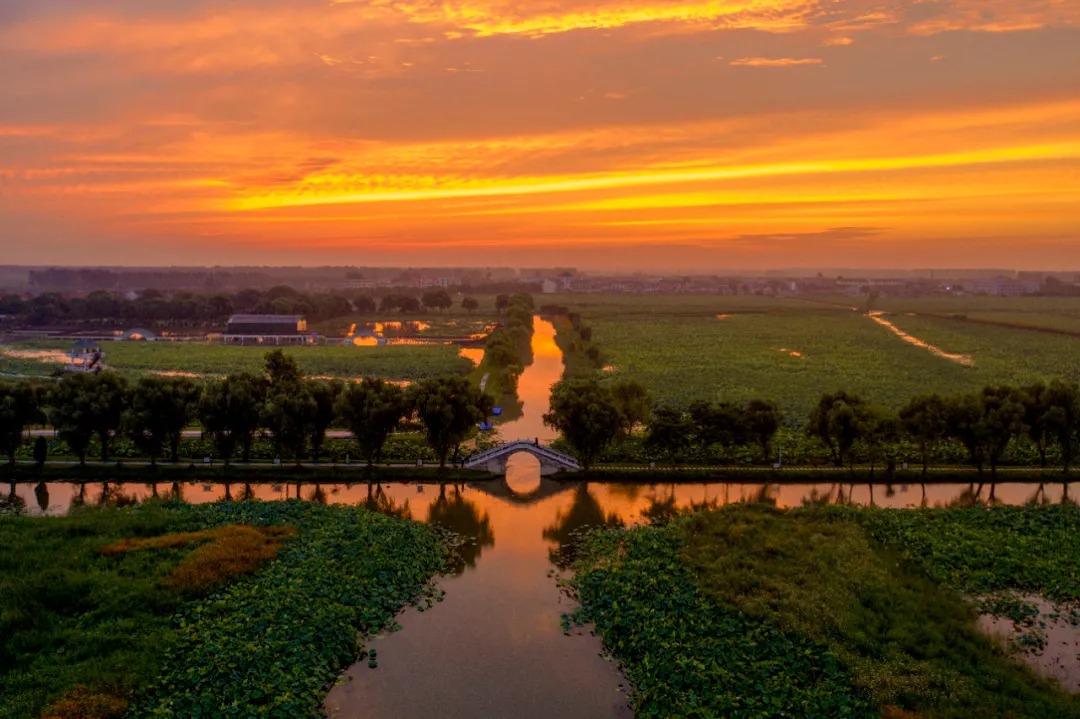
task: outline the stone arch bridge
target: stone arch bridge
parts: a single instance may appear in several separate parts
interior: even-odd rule
[[[498,475],[505,475],[508,457],[520,452],[530,453],[540,461],[540,476],[547,476],[561,472],[576,472],[582,469],[576,458],[531,440],[521,439],[503,444],[470,457],[464,464],[464,468],[485,470]]]

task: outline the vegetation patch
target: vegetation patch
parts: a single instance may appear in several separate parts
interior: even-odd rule
[[[266,503],[225,503],[196,506],[153,502],[135,507],[78,510],[65,518],[0,517],[0,594],[5,598],[0,610],[0,719],[146,717],[318,717],[325,688],[359,653],[358,637],[387,625],[403,603],[423,597],[431,576],[443,566],[446,545],[437,530],[352,507],[333,507],[293,501]]]
[[[867,696],[853,685],[850,673],[837,656],[823,645],[723,604],[699,590],[691,567],[683,560],[685,524],[676,523],[666,526],[596,532],[585,539],[573,584],[583,607],[568,621],[593,622],[609,648],[623,664],[636,690],[634,709],[637,717],[869,717],[875,714]]]
[[[121,540],[105,546],[99,551],[106,556],[116,556],[135,551],[194,548],[163,581],[164,586],[181,592],[202,595],[234,578],[253,573],[265,563],[275,558],[282,546],[285,538],[297,534],[294,527],[254,527],[243,525],[232,525],[203,531],[167,534],[158,537]]]
[[[1011,660],[977,630],[975,610],[942,574],[924,571],[938,560],[921,564],[899,546],[881,543],[872,527],[899,521],[915,511],[826,508],[780,511],[761,505],[738,505],[677,517],[662,525],[591,534],[573,582],[584,607],[578,618],[593,622],[640,690],[639,716],[867,716],[974,717],[1073,717],[1080,708],[1076,700]],[[1062,560],[1045,562],[1035,575],[1067,587],[1078,557],[1069,544],[1059,548]],[[940,536],[932,542],[945,555],[961,555],[964,549],[952,545],[953,529],[946,525],[930,528]],[[981,554],[996,552],[1003,557],[1033,550],[1034,542],[1015,548],[987,541]],[[1048,508],[1042,542],[1056,541],[1057,508]],[[774,659],[786,668],[780,677],[766,671]],[[727,622],[740,629],[729,635]]]

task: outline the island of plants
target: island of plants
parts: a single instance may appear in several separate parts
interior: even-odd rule
[[[343,668],[361,656],[363,637],[387,626],[404,603],[435,600],[430,580],[445,564],[449,545],[435,529],[358,508],[292,501],[268,503],[244,502],[196,506],[156,502],[125,508],[80,509],[63,518],[0,517],[0,592],[5,598],[0,620],[4,640],[0,654],[0,717],[11,719],[96,717],[320,717],[322,697]]]

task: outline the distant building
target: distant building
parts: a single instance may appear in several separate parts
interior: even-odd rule
[[[1027,281],[1005,277],[996,277],[987,279],[977,279],[964,284],[973,293],[993,296],[1014,297],[1034,294],[1039,291],[1039,283],[1031,280]]]
[[[299,315],[262,315],[243,314],[230,317],[223,339],[226,344],[314,344],[314,335],[308,334],[306,319]]]

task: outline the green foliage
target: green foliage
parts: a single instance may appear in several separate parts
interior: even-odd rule
[[[122,509],[83,509],[66,518],[0,518],[0,594],[5,598],[0,610],[0,684],[0,719],[28,719],[77,684],[135,699],[131,717],[319,717],[326,686],[358,655],[357,636],[386,626],[403,603],[418,598],[444,560],[444,544],[436,530],[354,508],[292,502],[189,505],[149,504]],[[106,556],[98,550],[112,542],[234,525],[296,527],[298,534],[287,541],[278,558],[254,576],[229,585],[202,600],[190,601],[183,592],[167,589],[165,581],[191,550],[166,548],[173,542],[156,542],[165,548]]]
[[[619,434],[623,418],[609,388],[596,379],[565,379],[552,386],[549,412],[543,415],[544,423],[559,430],[585,468],[589,468],[609,443]]]
[[[217,505],[203,517],[208,524],[287,524],[300,528],[300,534],[285,545],[277,560],[251,579],[231,585],[207,600],[185,606],[178,615],[176,640],[167,647],[159,679],[143,692],[133,713],[140,717],[320,717],[325,689],[359,653],[356,637],[384,628],[404,603],[419,598],[443,560],[440,536],[430,528],[354,508],[296,502]]]
[[[83,461],[91,438],[96,436],[99,441],[102,461],[107,461],[110,442],[114,433],[119,429],[126,402],[126,380],[112,373],[81,373],[67,376],[53,386],[47,399],[49,421],[78,457]]]
[[[894,708],[933,717],[1065,717],[1072,705],[1065,695],[1034,679],[997,651],[991,640],[978,631],[965,601],[889,551],[878,548],[857,521],[860,510],[839,514],[817,509],[780,512],[763,506],[734,506],[680,520],[686,546],[684,558],[694,569],[702,590],[723,604],[825,644],[852,670],[854,684],[871,696],[878,709]]]
[[[1054,601],[1080,601],[1080,531],[1080,507],[1068,504],[1017,507],[996,505],[990,507],[902,510],[830,508],[829,512],[855,520],[867,528],[874,538],[920,566],[934,579],[967,594],[980,595],[1009,590],[1040,594]]]
[[[14,463],[17,450],[22,443],[23,432],[28,425],[44,420],[40,405],[41,397],[37,387],[26,382],[2,382],[0,386],[0,451],[9,458],[10,463]]]
[[[427,440],[439,461],[440,466],[444,466],[451,451],[456,449],[475,430],[477,423],[483,420],[491,411],[493,404],[491,397],[481,391],[464,378],[446,377],[419,382],[408,389],[408,402],[424,425]]]
[[[132,439],[138,448],[150,458],[153,464],[168,447],[173,462],[178,461],[179,445],[183,431],[194,417],[200,390],[190,379],[182,378],[142,377],[133,388],[122,416],[122,425],[126,435]]]
[[[255,433],[260,425],[260,416],[266,397],[266,382],[260,377],[246,373],[228,376],[224,380],[212,382],[205,386],[199,404],[199,418],[207,433],[212,437],[218,456],[228,463],[232,457],[237,444],[241,447],[243,461],[249,461]]]
[[[867,698],[857,691],[840,660],[823,646],[715,602],[697,588],[693,574],[680,556],[684,539],[679,524],[593,533],[586,541],[573,585],[583,606],[572,619],[594,623],[608,648],[622,663],[636,690],[633,708],[637,717],[875,717]]]
[[[65,518],[0,517],[0,595],[4,598],[0,608],[0,717],[7,719],[36,717],[44,706],[78,684],[113,688],[126,693],[157,676],[161,646],[170,633],[171,616],[182,599],[159,584],[177,566],[184,552],[174,551],[106,558],[97,552],[102,545],[121,539],[152,536],[193,528],[198,522],[190,508],[148,505],[126,510],[106,509],[80,510]]]
[[[657,505],[651,512],[665,524],[589,534],[572,583],[584,607],[574,618],[595,623],[607,646],[622,663],[640,693],[635,699],[636,716],[865,716],[986,717],[1041,718],[1077,716],[1078,702],[1006,657],[976,629],[971,609],[953,588],[982,593],[1009,588],[1075,598],[1077,542],[1065,536],[1080,518],[1077,507],[915,511],[836,507],[781,511],[760,505],[735,505],[718,510],[680,516]],[[1025,606],[1007,608],[1021,620],[1030,613]],[[1004,567],[992,578],[985,574],[996,562]],[[1022,557],[1038,568],[1025,575]],[[1015,548],[1004,538],[1016,536]]]
[[[388,438],[407,412],[408,408],[404,391],[399,387],[379,379],[364,379],[360,383],[347,386],[337,401],[336,411],[353,434],[359,449],[359,455],[370,464],[381,459],[382,452]]]

